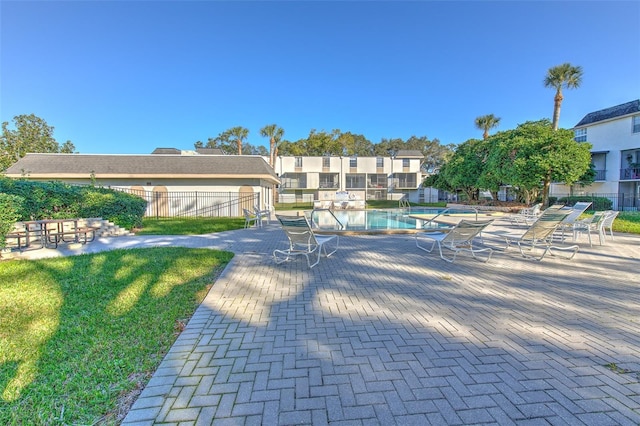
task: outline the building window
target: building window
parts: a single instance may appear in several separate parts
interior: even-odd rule
[[[402,165],[404,169],[408,169],[410,165],[410,160],[408,159],[402,159]]]
[[[345,178],[346,188],[349,189],[361,189],[365,188],[366,176],[365,174],[346,174]]]
[[[632,132],[635,133],[640,133],[640,115],[636,116],[633,116],[632,119]]]
[[[368,175],[367,176],[368,182],[367,184],[369,188],[386,188],[388,183],[387,181],[388,179],[387,175],[383,174],[370,174]]]
[[[323,157],[322,160],[322,166],[325,170],[326,169],[330,168],[330,157]]]
[[[302,168],[302,157],[295,157],[295,167],[298,168]]]
[[[586,142],[587,140],[587,130],[586,128],[582,128],[580,129],[575,129],[574,132],[574,140],[577,142]]]
[[[350,163],[350,168],[357,168],[357,157],[351,157],[350,160],[349,165]]]
[[[338,189],[338,174],[322,173],[319,176],[319,188],[324,189]]]
[[[417,188],[417,175],[414,173],[397,173],[395,177],[396,183],[398,188]]]
[[[377,157],[376,160],[376,167],[379,168],[383,168],[384,166],[384,158],[382,157]]]
[[[286,173],[281,176],[281,184],[283,188],[287,189],[306,188],[307,186],[307,177],[306,173]]]

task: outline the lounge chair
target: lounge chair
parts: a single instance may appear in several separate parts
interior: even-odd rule
[[[508,236],[504,237],[507,244],[505,251],[514,243],[518,245],[522,256],[529,259],[542,260],[547,253],[554,256],[553,249],[563,251],[572,251],[571,255],[566,258],[570,259],[573,258],[579,249],[578,245],[564,246],[553,245],[553,234],[563,221],[571,212],[571,210],[559,209],[555,208],[545,210],[541,216],[519,237],[512,237]],[[538,256],[531,254],[537,248],[543,249],[542,255]]]
[[[517,225],[522,224],[528,226],[537,220],[541,213],[542,203],[538,203],[530,207],[521,209],[517,214],[514,214],[508,217],[512,224]]]
[[[619,211],[607,210],[606,212],[606,216],[603,222],[603,236],[606,237],[607,232],[607,229],[609,229],[609,233],[612,239],[614,239],[614,236],[612,226],[615,219],[616,219],[620,212]]]
[[[563,208],[562,210],[570,212],[568,214],[558,227],[558,231],[561,233],[560,237],[563,242],[565,237],[565,232],[569,231],[569,232],[573,233],[574,224],[578,221],[580,216],[591,206],[592,202],[577,202],[570,208]]]
[[[276,265],[289,260],[294,256],[301,255],[305,256],[309,267],[312,268],[318,264],[323,253],[327,258],[337,251],[339,243],[339,239],[338,235],[315,235],[308,221],[305,216],[288,216],[276,215],[276,217],[282,225],[282,229],[286,233],[289,243],[289,248],[285,250],[275,249],[273,254]],[[328,245],[331,245],[331,251],[326,250]],[[311,257],[316,256],[315,260],[312,264]]]
[[[243,209],[243,212],[245,219],[244,229],[254,226],[253,225],[259,226],[259,217],[247,209]]]
[[[485,262],[489,260],[493,251],[490,247],[478,247],[473,245],[473,239],[479,236],[484,229],[493,222],[493,220],[483,221],[474,221],[462,220],[447,232],[420,232],[415,234],[415,241],[418,248],[429,253],[432,252],[437,244],[440,253],[440,257],[447,262],[453,262],[460,251],[469,251],[472,255],[474,259],[482,260],[475,255],[481,252],[488,252]],[[427,247],[420,244],[420,238],[426,238],[432,241],[431,247]],[[450,249],[454,255],[450,258],[444,257],[443,248]]]

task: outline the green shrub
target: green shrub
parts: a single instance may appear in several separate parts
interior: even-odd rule
[[[81,217],[101,217],[113,222],[117,225],[128,229],[142,227],[142,218],[146,209],[146,201],[140,197],[135,195],[103,188],[89,187],[83,187],[83,193],[82,202],[78,215]]]
[[[56,218],[66,218],[77,217],[77,210],[81,200],[80,188],[79,187],[56,181],[46,182],[38,182],[23,180],[13,180],[3,177],[0,181],[0,192],[8,193],[20,196],[24,198],[24,202],[21,220],[34,220]]]
[[[592,202],[592,206],[590,206],[589,210],[601,211],[606,210],[611,210],[613,205],[612,201],[608,198],[604,197],[586,196],[569,196],[560,198],[557,201],[566,205],[572,206],[577,202]]]
[[[14,180],[4,177],[0,177],[0,192],[21,196],[24,200],[18,220],[33,220],[57,218],[98,217],[111,221],[117,225],[128,229],[141,226],[146,207],[146,201],[137,196],[105,188],[89,186],[76,186],[57,181],[39,182],[22,179]]]
[[[0,193],[0,248],[4,248],[6,243],[6,235],[12,231],[15,223],[21,215],[24,201],[23,197],[4,193]]]

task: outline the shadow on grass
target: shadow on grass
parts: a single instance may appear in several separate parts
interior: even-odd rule
[[[194,312],[217,275],[232,257],[232,253],[203,249],[193,249],[172,247],[122,250],[35,261],[8,262],[0,265],[0,274],[3,282],[0,286],[0,349],[0,424],[92,423],[111,415],[118,400],[139,386],[139,377],[154,370],[181,330],[181,326]]]

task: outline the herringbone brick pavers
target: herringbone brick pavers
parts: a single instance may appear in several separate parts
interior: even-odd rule
[[[489,263],[478,262],[463,254],[452,265],[417,249],[410,234],[342,236],[340,251],[310,270],[303,258],[275,266],[270,252],[284,246],[285,236],[275,225],[182,242],[186,245],[228,249],[236,253],[129,412],[123,424],[283,424],[640,424],[640,238],[622,235],[602,246],[582,244],[577,257],[570,261],[548,256],[541,263],[521,258],[516,250],[497,251]],[[488,233],[487,244],[500,243]]]

